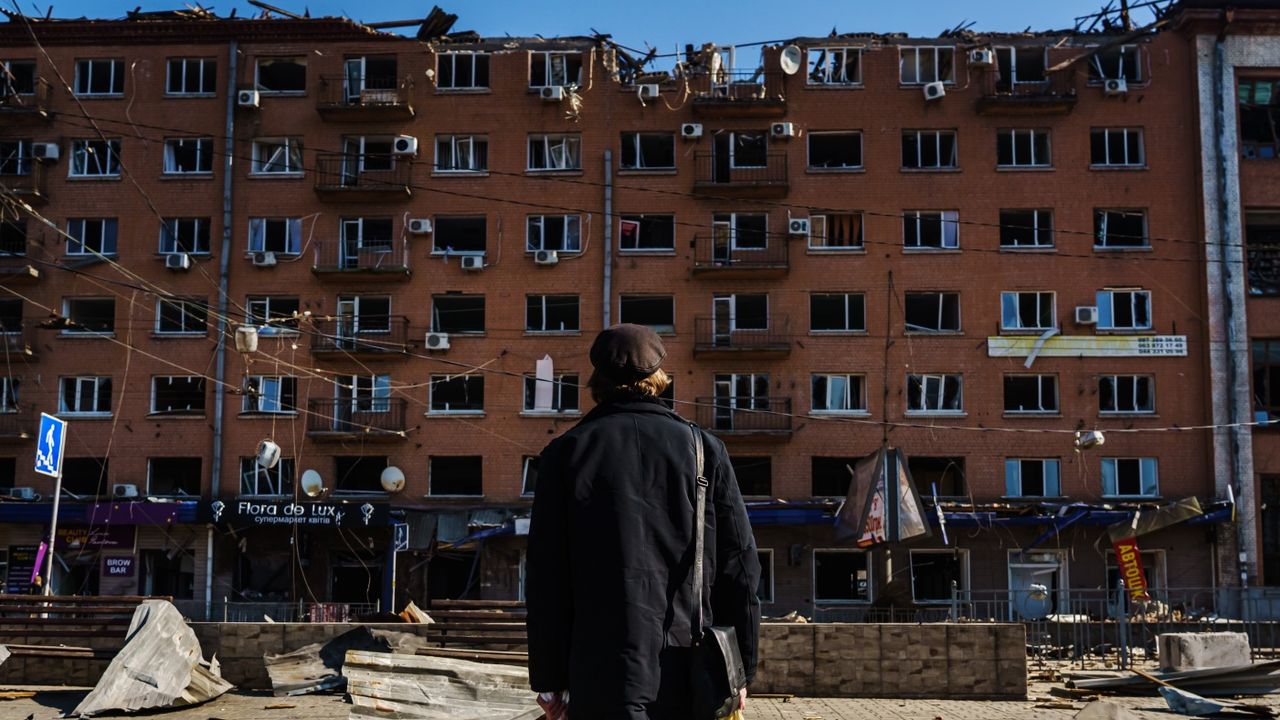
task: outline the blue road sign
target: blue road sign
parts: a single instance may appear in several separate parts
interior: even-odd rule
[[[39,430],[34,469],[38,473],[53,477],[59,477],[62,470],[67,422],[42,412]]]
[[[395,523],[393,526],[393,543],[395,552],[402,552],[409,550],[409,525],[406,523]]]

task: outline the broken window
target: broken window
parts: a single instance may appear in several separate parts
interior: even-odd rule
[[[997,165],[1003,167],[1047,167],[1051,166],[1050,135],[1047,129],[1007,129],[998,131],[997,142]]]
[[[675,246],[675,221],[673,215],[622,215],[619,224],[619,242],[621,251],[673,251]]]
[[[399,84],[397,59],[393,54],[384,56],[357,56],[344,58],[344,83],[348,102],[380,104],[397,102],[395,92]]]
[[[529,136],[528,170],[581,170],[581,137],[577,134],[556,134],[552,135],[534,134]]]
[[[1007,331],[1035,330],[1042,331],[1056,327],[1055,292],[1001,292],[1002,316],[1001,329]]]
[[[919,131],[909,130],[902,133],[902,168],[907,169],[952,169],[958,167],[956,135],[955,131]]]
[[[1280,295],[1280,212],[1258,212],[1245,213],[1245,244],[1248,272],[1248,290],[1251,295],[1274,296]]]
[[[33,161],[30,140],[6,140],[0,142],[0,176],[26,176],[32,173]]]
[[[582,66],[582,52],[551,52],[529,51],[530,65],[529,87],[534,88],[557,86],[579,85]]]
[[[199,497],[201,493],[202,477],[202,457],[154,457],[148,459],[148,482],[145,494],[156,496],[176,496]]]
[[[447,217],[437,216],[433,222],[433,253],[484,254],[487,248],[487,220],[486,216],[466,217]]]
[[[579,297],[575,295],[529,295],[526,299],[526,332],[579,332]]]
[[[154,376],[152,380],[152,395],[150,412],[154,414],[187,415],[204,415],[206,404],[205,379],[201,376]]]
[[[387,456],[334,456],[335,469],[333,494],[346,493],[386,493],[381,484],[381,475],[388,466]]]
[[[915,603],[949,603],[964,597],[968,589],[968,558],[967,551],[961,549],[941,550],[923,550],[911,549],[910,554],[912,590],[912,597]]]
[[[862,132],[820,132],[808,134],[808,168],[813,169],[859,169],[863,167],[862,146]]]
[[[474,135],[439,135],[436,139],[436,161],[434,171],[439,172],[482,172],[488,170],[488,141],[486,136]]]
[[[669,295],[621,295],[619,302],[619,322],[644,325],[660,333],[674,333],[674,297]]]
[[[429,479],[428,494],[434,496],[483,496],[483,456],[448,456],[432,455],[429,460]]]
[[[810,47],[807,52],[808,69],[807,83],[813,85],[858,85],[862,83],[861,68],[861,48],[853,47]]]
[[[998,92],[1012,92],[1019,84],[1039,84],[1045,82],[1046,50],[1043,46],[1018,48],[1010,47],[999,47],[995,49],[999,75],[995,85]]]
[[[1240,131],[1239,136],[1242,154],[1246,158],[1273,159],[1280,157],[1280,80],[1273,78],[1260,79],[1240,79],[1238,89],[1238,111],[1240,119]]]
[[[1146,210],[1094,209],[1094,220],[1095,249],[1108,248],[1149,248],[1147,233]]]
[[[1139,47],[1135,45],[1122,45],[1098,50],[1088,61],[1090,80],[1096,83],[1108,79],[1123,79],[1129,82],[1141,82],[1143,78],[1141,63],[1142,56]]]
[[[65,334],[94,334],[115,332],[115,300],[111,298],[65,298],[63,304],[63,315],[66,319],[66,325],[62,331]]]
[[[393,223],[391,217],[345,217],[340,219],[340,239],[338,263],[340,268],[359,268],[363,263],[375,265],[392,253],[394,244]]]
[[[812,374],[811,379],[811,411],[817,413],[861,413],[866,411],[865,392],[864,388],[865,380],[864,376],[855,374]]]
[[[906,332],[957,332],[961,331],[959,294],[947,292],[907,292],[904,297],[904,319]]]
[[[282,57],[280,58],[259,58],[256,63],[255,82],[256,89],[264,93],[301,93],[306,91],[306,57]]]
[[[298,329],[298,319],[300,306],[298,296],[247,296],[245,323],[257,327],[259,335],[265,336],[296,333]]]
[[[76,61],[74,82],[75,94],[81,96],[110,95],[121,95],[124,91],[125,69],[124,61],[119,59],[85,59]]]
[[[301,252],[302,218],[251,218],[249,222],[249,243],[248,248],[250,253],[271,252],[278,254],[295,255]]]
[[[954,47],[900,47],[900,82],[905,85],[923,84],[938,81],[949,83],[954,82]]]
[[[1035,210],[1011,209],[1000,211],[999,221],[1000,243],[1002,249],[1035,249],[1052,248],[1054,243],[1052,210]]]
[[[183,138],[181,139],[166,139],[164,148],[163,172],[167,174],[195,174],[212,172],[213,148],[213,138]]]
[[[524,412],[576,413],[579,409],[579,376],[575,374],[557,374],[551,381],[539,381],[535,375],[524,375]],[[549,408],[538,408],[536,403],[538,387],[541,382],[551,385],[551,403]]]
[[[810,215],[809,220],[809,248],[817,250],[863,250],[863,215],[860,211],[850,213],[831,213],[823,215]]]
[[[958,211],[904,211],[903,216],[903,229],[904,247],[911,249],[958,249]]]
[[[107,376],[81,376],[79,377],[62,377],[60,382],[59,414],[81,414],[110,415],[112,405],[112,378]]]
[[[715,213],[713,217],[713,232],[721,231],[728,236],[728,246],[733,249],[747,249],[751,250],[766,249],[768,244],[767,215],[756,213]]]
[[[444,90],[461,90],[484,89],[489,87],[489,77],[490,55],[481,53],[461,52],[444,52],[437,55],[437,88]]]
[[[0,458],[0,489],[9,489],[15,487],[16,483],[17,467],[17,459],[12,457]],[[7,572],[7,551],[0,553],[0,572]]]
[[[1104,375],[1099,377],[1099,413],[1125,413],[1138,414],[1154,412],[1154,377],[1139,375]]]
[[[842,549],[813,549],[813,587],[815,604],[865,603],[871,601],[871,576],[867,552],[860,550]]]
[[[343,141],[341,180],[343,185],[359,184],[359,173],[380,172],[394,170],[395,156],[393,152],[394,138],[387,136],[344,136]]]
[[[730,133],[730,167],[735,168],[763,168],[768,166],[768,134],[764,131],[753,132],[747,131],[736,131]]]
[[[769,326],[769,307],[767,294],[737,294],[725,295],[719,294],[713,296],[713,323],[716,334],[721,335],[738,330],[766,330]],[[726,336],[725,342],[732,342]]]
[[[526,250],[531,253],[543,250],[552,250],[562,252],[581,252],[580,219],[579,215],[530,215],[527,220],[527,235]]]
[[[1261,422],[1270,424],[1280,420],[1280,340],[1270,339],[1266,340],[1253,340],[1252,345],[1252,364],[1255,418]]]
[[[79,139],[72,141],[70,177],[116,177],[120,175],[120,139],[94,140]]]
[[[25,256],[27,247],[27,227],[25,219],[17,220],[0,220],[0,256]]]
[[[203,334],[207,333],[208,315],[207,301],[194,299],[158,299],[157,304],[155,332],[162,334]]]
[[[217,62],[214,58],[172,58],[167,61],[166,95],[212,95],[216,93]]]
[[[23,300],[16,298],[0,299],[0,333],[8,334],[21,332],[23,325]]]
[[[958,374],[912,374],[907,376],[907,412],[912,413],[959,413],[963,411],[962,394],[962,376]]]
[[[757,555],[760,568],[760,576],[756,591],[757,597],[761,603],[770,603],[774,602],[773,548],[757,549]]]
[[[293,495],[296,470],[295,457],[281,457],[273,468],[267,468],[259,464],[255,457],[243,457],[240,461],[240,494],[246,496],[259,496],[268,497]]]
[[[730,456],[729,460],[736,478],[742,496],[769,496],[772,492],[771,470],[772,466],[771,457],[765,456]]]
[[[208,218],[166,218],[161,228],[159,250],[163,254],[188,253],[186,254],[210,254],[210,224]]]
[[[815,497],[845,497],[848,492],[853,470],[859,459],[854,457],[830,457],[812,456],[811,461],[811,495]]]
[[[625,170],[670,169],[675,168],[675,135],[671,133],[621,133],[621,161],[620,168]]]
[[[73,496],[84,497],[96,497],[109,495],[111,488],[109,480],[109,458],[85,457],[69,457],[64,460],[62,471],[62,487],[65,492]]]
[[[73,218],[68,220],[67,255],[113,256],[117,254],[117,230],[118,224],[116,218]]]
[[[0,61],[0,100],[22,95],[31,95],[35,93],[36,81],[36,61],[20,60]]]
[[[521,496],[530,497],[535,494],[540,460],[540,456],[522,456],[521,491]]]
[[[1151,497],[1159,495],[1157,465],[1157,460],[1153,456],[1143,458],[1103,458],[1101,462],[1101,478],[1102,492],[1104,496],[1135,496]]]
[[[246,377],[242,413],[290,414],[296,412],[297,404],[297,378],[290,376],[274,376],[252,375]]]
[[[1005,375],[1004,380],[1004,412],[1011,413],[1041,414],[1058,412],[1057,375]]]
[[[1150,292],[1139,290],[1104,290],[1096,293],[1096,305],[1098,309],[1097,328],[1105,330],[1150,330],[1152,326],[1150,299]]]
[[[430,401],[430,411],[434,413],[469,413],[484,412],[484,376],[476,374],[470,375],[435,375],[431,376]]]
[[[862,332],[866,330],[865,319],[865,299],[862,293],[815,293],[810,295],[810,330],[814,332]]]
[[[479,334],[485,332],[485,295],[468,295],[457,293],[432,295],[431,331],[451,334]]]
[[[920,493],[925,496],[958,497],[967,495],[965,480],[965,457],[929,456],[921,456],[913,455],[908,457],[908,469]]]
[[[1138,167],[1145,166],[1145,157],[1143,131],[1137,128],[1105,128],[1091,130],[1091,166],[1125,166]]]
[[[1006,497],[1060,497],[1059,459],[1006,459],[1005,466]]]

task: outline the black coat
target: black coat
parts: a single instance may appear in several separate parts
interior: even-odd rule
[[[528,610],[529,668],[532,688],[538,692],[570,689],[570,717],[579,720],[677,718],[685,697],[683,661],[691,643],[693,528],[696,499],[693,437],[686,421],[656,401],[634,398],[600,404],[574,428],[550,443],[542,453],[528,540],[526,599]],[[755,543],[737,483],[723,443],[703,431],[708,492],[704,546],[704,624],[735,626],[748,679],[754,676],[759,625],[759,604],[756,593],[760,570]]]

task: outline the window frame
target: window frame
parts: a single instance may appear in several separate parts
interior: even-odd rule
[[[214,141],[212,137],[183,137],[181,138],[168,138],[164,139],[162,174],[166,176],[211,176],[213,172]],[[196,164],[197,170],[181,170],[177,164],[176,149],[188,143],[195,143]],[[208,169],[201,169],[207,163]]]
[[[297,478],[296,457],[280,457],[275,467],[269,468],[258,465],[255,457],[241,457],[240,461],[238,490],[237,497],[258,498],[277,498],[293,496]],[[260,492],[264,476],[266,477],[268,490],[272,482],[277,483],[276,492]],[[253,492],[245,492],[245,482],[251,473],[253,478]],[[246,471],[246,465],[252,469],[252,473]]]
[[[864,134],[862,130],[827,130],[823,131],[815,131],[807,133],[805,149],[806,171],[813,173],[827,173],[860,172],[865,171],[866,166]],[[813,159],[812,139],[816,137],[837,137],[844,136],[856,138],[858,161],[857,165],[815,165]]]
[[[833,253],[837,254],[850,253],[865,253],[865,213],[861,210],[850,210],[848,211],[813,214],[809,216],[810,229],[806,238],[807,242],[807,252],[814,254]],[[850,218],[856,223],[857,231],[857,240],[846,245],[837,245],[827,244],[831,241],[832,218]],[[824,244],[818,245],[814,244],[819,238]]]
[[[481,293],[432,293],[431,298],[431,318],[429,327],[431,332],[447,333],[450,337],[459,336],[476,337],[485,335],[487,331],[487,315],[488,307],[486,294]],[[440,317],[441,310],[438,306],[439,300],[460,299],[474,299],[478,298],[480,303],[479,311],[482,327],[478,330],[446,330],[442,328]],[[446,309],[445,312],[462,312],[456,309]],[[476,312],[473,308],[468,312]]]
[[[112,377],[108,375],[82,375],[78,376],[60,376],[59,381],[59,416],[92,417],[111,417],[113,413],[113,386]],[[93,409],[89,410],[78,409],[83,405],[81,401],[87,385],[93,386],[90,392]],[[74,406],[68,404],[67,391],[67,381],[74,382]],[[99,407],[105,402],[105,409]]]
[[[211,225],[210,218],[204,217],[166,217],[160,231],[158,255],[167,255],[186,254],[190,255],[207,256],[211,255]],[[192,235],[192,249],[180,249],[180,239],[181,233],[177,230],[187,223],[191,223]]]
[[[1145,150],[1145,132],[1143,127],[1095,127],[1090,129],[1090,169],[1144,169],[1148,166]],[[1114,133],[1121,133],[1120,146],[1124,161],[1118,162],[1111,162],[1112,154],[1111,150],[1112,138]],[[1103,162],[1097,162],[1093,155],[1093,143],[1098,135],[1102,135],[1103,145]],[[1138,158],[1136,162],[1129,160],[1129,134],[1134,134],[1137,138]]]
[[[1098,86],[1110,79],[1122,79],[1135,84],[1143,84],[1147,82],[1147,78],[1143,73],[1143,61],[1145,56],[1140,45],[1135,43],[1124,43],[1115,48],[1106,48],[1106,50],[1119,49],[1121,57],[1121,72],[1118,78],[1105,74],[1106,68],[1103,68],[1098,56],[1105,48],[1097,48],[1087,62],[1087,84],[1091,86]],[[1124,56],[1128,55],[1132,50],[1133,66],[1136,76],[1131,79],[1123,72],[1125,63]]]
[[[997,130],[997,156],[996,168],[1002,170],[1053,169],[1052,132],[1047,128],[1002,128]],[[1019,162],[1018,153],[1018,138],[1020,134],[1029,134],[1029,147],[1032,158],[1030,162]],[[1000,150],[1006,134],[1008,135],[1009,151],[1011,163],[1000,163]],[[1039,162],[1036,156],[1037,140],[1042,135],[1044,139],[1046,158],[1044,162]],[[1023,83],[1027,84],[1043,84],[1041,83]]]
[[[911,45],[909,46],[898,46],[899,54],[899,85],[903,87],[916,87],[924,85],[930,82],[942,82],[947,85],[954,85],[956,81],[956,59],[955,46],[947,45]],[[921,73],[921,66],[920,59],[922,51],[928,51],[932,56],[932,68],[931,79],[923,79]],[[943,52],[951,55],[949,76],[945,78],[939,76],[939,60]],[[908,52],[912,57],[912,63],[914,67],[914,80],[907,80],[905,72]]]
[[[1023,334],[1028,331],[1040,333],[1059,327],[1056,302],[1056,291],[1024,290],[1020,291],[1001,291],[1001,314],[1000,329],[1002,333]],[[1049,304],[1048,312],[1053,321],[1052,325],[1044,326],[1039,324],[1033,325],[1022,325],[1021,320],[1021,300],[1023,295],[1034,295],[1037,308],[1036,317],[1039,318],[1045,311],[1044,300],[1047,295]],[[1008,324],[1010,307],[1008,303],[1012,300],[1015,305],[1013,313],[1016,323],[1012,325]]]
[[[767,597],[762,597],[757,589],[757,597],[761,605],[776,603],[776,595],[775,554],[773,548],[763,548],[757,547],[757,555],[762,569],[761,582],[765,581],[764,568],[768,567],[767,574],[768,584],[767,593]],[[768,561],[766,565],[763,557],[767,555]]]
[[[525,254],[530,255],[545,251],[552,251],[568,255],[575,255],[583,253],[582,218],[580,214],[541,214],[527,216],[525,225],[526,233]],[[557,220],[562,224],[559,241],[561,247],[547,247],[548,238],[547,229],[548,219]],[[535,225],[537,229],[537,245],[535,246],[533,237]]]
[[[208,334],[208,321],[209,309],[207,301],[194,298],[156,298],[156,318],[153,331],[156,335],[169,336],[175,336],[202,337]],[[180,319],[180,329],[165,329],[165,306],[172,308],[171,312],[177,312]],[[186,329],[188,318],[192,318],[192,323],[198,323],[202,318],[204,327],[197,329]],[[188,306],[196,306],[195,314],[190,310]]]
[[[284,316],[273,312],[271,307],[274,301],[293,300],[296,312],[301,312],[302,307],[300,297],[287,295],[248,295],[245,302],[245,324],[256,327],[259,335],[263,337],[294,336],[299,335],[298,319],[290,315],[288,320]],[[257,313],[257,309],[265,310],[260,317]]]
[[[677,169],[676,158],[676,133],[658,132],[631,131],[621,133],[621,147],[619,153],[619,171],[630,173],[655,172],[669,172]],[[671,143],[671,165],[647,165],[641,164],[644,159],[642,137],[663,137]],[[636,162],[632,167],[625,164],[626,150],[629,138]]]
[[[908,336],[915,335],[959,335],[964,333],[964,328],[961,295],[960,291],[938,290],[919,290],[917,291],[904,291],[902,298],[903,322],[903,334]],[[906,313],[908,296],[932,296],[937,298],[937,329],[907,322]],[[953,329],[944,327],[947,314],[946,309],[948,305],[947,300],[949,296],[954,297],[956,325]]]
[[[98,139],[82,138],[71,140],[71,160],[68,164],[68,179],[112,179],[121,177],[122,172],[121,153],[121,140],[117,138]],[[106,161],[95,160],[92,164],[101,172],[90,172],[90,158],[98,158],[99,149],[104,151]]]
[[[67,337],[110,337],[115,335],[115,297],[90,296],[63,297],[62,308],[62,316],[72,322],[73,311],[72,307],[74,303],[82,301],[103,301],[112,303],[112,327],[108,330],[80,330],[69,325],[61,329],[60,336]]]
[[[907,374],[905,399],[905,416],[945,416],[956,417],[965,415],[963,373],[936,373],[915,372]],[[948,381],[954,381],[958,408],[942,408],[946,403]],[[911,388],[914,381],[920,387],[919,396],[921,407],[911,408],[912,394]],[[937,382],[937,393],[930,393],[929,382]],[[936,400],[937,408],[930,407],[929,399]],[[930,399],[929,395],[938,396]]]
[[[491,54],[484,52],[447,50],[436,54],[436,81],[435,88],[436,92],[483,92],[491,90]],[[463,56],[470,58],[470,84],[460,85],[455,82],[459,76],[457,59]],[[450,67],[448,75],[453,82],[448,85],[442,85],[440,80],[445,74],[441,68],[441,64],[445,59],[449,59]],[[480,73],[477,72],[479,58],[483,58],[485,84],[477,84],[477,78]]]
[[[1058,375],[1051,373],[1008,373],[1003,375],[1002,381],[1003,387],[1003,415],[1008,416],[1056,416],[1061,415],[1061,402]],[[1036,382],[1036,393],[1041,407],[1029,409],[1010,409],[1009,404],[1009,381],[1018,378],[1034,378]],[[1046,393],[1046,382],[1051,384],[1051,393]],[[1053,407],[1049,408],[1044,407],[1046,400],[1051,401]]]
[[[830,416],[865,416],[870,414],[867,402],[867,376],[863,373],[819,373],[810,374],[810,414]],[[832,378],[843,378],[844,386],[844,397],[850,407],[832,409],[830,401],[833,395]],[[820,377],[825,380],[825,388],[824,408],[817,407],[819,397],[817,388]]]
[[[437,134],[435,138],[435,161],[432,167],[433,174],[462,175],[483,175],[489,173],[488,154],[488,134],[455,134]],[[447,142],[449,157],[453,161],[450,167],[445,167],[441,161],[441,146]],[[460,156],[460,148],[465,145],[468,162],[466,167],[459,167],[457,161]],[[477,157],[483,161],[477,166]]]
[[[875,595],[875,587],[874,574],[868,551],[856,548],[826,547],[814,547],[811,552],[811,587],[811,595],[815,607],[858,605],[868,605],[874,601]],[[866,569],[866,580],[867,586],[865,599],[851,598],[819,598],[817,577],[818,569],[818,556],[820,554],[860,554],[863,558],[863,564]]]
[[[149,415],[169,417],[175,416],[196,417],[204,417],[207,412],[208,403],[207,394],[207,386],[201,396],[203,405],[197,410],[191,408],[183,409],[159,409],[157,405],[158,396],[157,387],[160,382],[168,380],[171,384],[174,379],[192,380],[197,379],[203,384],[205,380],[204,376],[194,375],[154,375],[151,379]]]
[[[282,97],[306,95],[309,81],[308,74],[308,65],[306,55],[268,55],[254,58],[253,83],[253,88],[262,96]],[[261,77],[261,71],[263,62],[271,63],[294,59],[303,68],[303,87],[299,89],[278,90],[265,88],[262,84]]]
[[[903,224],[903,252],[952,252],[961,250],[959,235],[959,212],[955,210],[907,210],[902,212]],[[939,246],[922,244],[922,222],[936,214],[940,229]],[[914,243],[908,241],[913,234]],[[914,224],[914,234],[909,228]],[[950,238],[948,238],[948,228],[950,228]]]
[[[842,88],[861,87],[863,83],[863,46],[807,46],[805,50],[806,88]],[[847,79],[850,52],[856,55],[855,65],[856,79]],[[815,52],[821,56],[821,68],[816,67],[819,60],[814,57]],[[833,80],[832,75],[838,75],[846,78]],[[833,59],[838,55],[840,59],[838,63]],[[833,72],[838,66],[839,72]]]
[[[65,254],[69,257],[117,257],[119,244],[119,223],[116,217],[75,217],[67,219],[67,225]],[[89,249],[86,234],[89,223],[97,223],[99,232],[97,240],[100,250]],[[73,243],[79,246],[78,250]]]
[[[0,84],[0,96],[8,96],[25,97],[34,96],[42,80],[37,72],[38,66],[35,59],[25,58],[12,58],[8,59],[0,59]],[[15,65],[20,67],[29,65],[31,74],[30,90],[24,91],[16,88],[14,81],[19,75],[13,71]]]
[[[1156,414],[1156,401],[1155,376],[1143,374],[1103,374],[1098,376],[1099,386],[1099,416],[1151,416]],[[1121,409],[1105,410],[1102,405],[1103,397],[1102,384],[1109,379],[1112,386],[1110,392],[1113,403],[1119,408],[1120,388],[1121,379],[1128,379],[1132,384],[1132,403],[1135,408],[1139,407],[1138,399],[1140,392],[1140,380],[1145,382],[1150,409],[1121,410]]]
[[[1094,251],[1148,251],[1154,248],[1151,243],[1148,211],[1144,208],[1094,208]],[[1142,229],[1141,244],[1108,244],[1108,227],[1112,215],[1118,215],[1127,217],[1136,216],[1141,218]],[[1131,239],[1135,237],[1131,235],[1116,235],[1120,237]]]
[[[145,495],[152,497],[183,498],[197,499],[202,495],[203,479],[206,471],[202,456],[198,455],[192,456],[170,455],[166,456],[147,456],[147,472],[145,490]],[[193,493],[183,491],[179,488],[175,488],[170,492],[159,492],[152,489],[154,471],[153,462],[158,460],[179,460],[194,461],[200,465],[200,475],[195,481],[195,492]]]
[[[122,98],[125,93],[125,66],[123,58],[76,58],[73,82],[73,96],[83,98]],[[109,63],[110,89],[104,92],[96,92],[91,89],[94,82],[94,76],[100,74],[95,69],[95,65],[101,63]]]
[[[903,129],[902,138],[904,144],[900,170],[904,172],[933,172],[956,171],[960,169],[959,161],[958,132],[954,129]],[[932,136],[933,148],[938,164],[928,165],[924,164],[924,149],[927,144],[927,136]],[[915,154],[918,165],[907,165],[906,146],[907,141],[914,138]],[[943,151],[943,141],[947,137],[951,139],[950,164],[944,164]]]
[[[217,58],[189,57],[174,57],[166,59],[165,97],[215,97],[217,93]],[[198,63],[198,70],[195,75],[198,80],[199,90],[192,91],[188,90],[173,91],[175,62],[180,64],[181,72],[180,85],[186,85],[186,80],[192,76],[187,66],[192,63]],[[205,77],[206,65],[212,65],[213,78]],[[213,87],[208,89],[204,87],[206,79],[212,80]]]
[[[677,242],[676,222],[674,213],[627,213],[619,215],[619,230],[618,235],[619,253],[640,255],[651,254],[664,254],[669,255],[675,253]],[[665,220],[664,224],[669,223],[671,243],[669,246],[641,246],[640,241],[645,234],[646,222],[655,222]],[[627,235],[623,223],[631,223],[635,225],[634,235],[636,242],[636,247],[628,247],[623,245],[624,239]]]
[[[1056,246],[1054,215],[1052,209],[1040,208],[1001,208],[998,217],[1000,228],[999,251],[1017,252],[1054,251]],[[1017,238],[1012,238],[1016,241],[1011,244],[1005,242],[1004,229],[1029,230],[1037,242],[1030,244],[1023,244],[1016,242]],[[1014,213],[1032,213],[1032,223],[1031,227],[1011,225],[1007,224],[1005,215]],[[1048,243],[1039,242],[1040,238],[1047,235]],[[1041,221],[1047,217],[1048,224],[1043,226]]]
[[[428,409],[426,413],[430,416],[449,415],[458,415],[481,416],[485,414],[485,389],[484,376],[480,374],[460,374],[456,375],[429,375]],[[437,407],[437,388],[439,384],[446,382],[454,382],[462,379],[465,383],[464,391],[471,393],[470,382],[479,381],[479,397],[478,407],[469,407],[477,403],[470,401],[466,402],[467,407],[454,408],[446,401],[441,401],[442,407]]]
[[[1100,483],[1103,498],[1138,498],[1149,499],[1161,497],[1159,481],[1158,458],[1153,456],[1126,456],[1124,457],[1105,457],[1100,459]],[[1120,463],[1136,462],[1138,467],[1138,493],[1121,492]],[[1148,493],[1148,472],[1150,472],[1150,487],[1153,491]],[[1111,492],[1107,492],[1110,483]]]
[[[1061,462],[1060,458],[1012,457],[1005,459],[1005,497],[1011,499],[1033,499],[1062,498]],[[1042,464],[1041,471],[1044,493],[1037,495],[1027,494],[1022,484],[1023,463],[1038,462]],[[1012,494],[1008,492],[1012,487],[1010,472],[1013,467],[1012,463],[1017,463],[1017,475],[1016,479],[1018,492]],[[1049,493],[1050,488],[1057,492]],[[1048,470],[1053,467],[1052,473]]]
[[[1111,333],[1140,333],[1149,332],[1154,329],[1154,321],[1151,291],[1138,288],[1106,288],[1095,293],[1095,306],[1098,310],[1098,321],[1095,327],[1099,330]],[[1109,317],[1114,320],[1115,314],[1115,297],[1118,293],[1130,295],[1130,313],[1136,319],[1138,315],[1135,302],[1138,297],[1145,297],[1145,311],[1147,320],[1146,325],[1118,326],[1113,323],[1104,325],[1104,318]],[[1108,312],[1104,314],[1102,299],[1104,295],[1108,297],[1109,305]]]
[[[543,172],[582,172],[582,143],[581,133],[530,133],[528,137],[526,172],[536,173]],[[561,151],[565,163],[573,163],[557,167],[554,162],[556,147],[563,147]],[[535,146],[540,144],[544,166],[535,166]]]
[[[809,292],[809,333],[816,335],[859,335],[867,333],[866,320],[866,302],[865,293],[859,292]],[[820,297],[843,297],[845,321],[846,327],[842,329],[815,328],[814,323],[813,303]],[[860,327],[849,327],[854,320],[852,312],[851,301],[854,296],[858,298],[861,311]]]
[[[569,50],[565,51],[553,50],[529,50],[527,55],[528,61],[529,90],[539,90],[545,87],[580,87],[585,64],[582,51]],[[564,82],[559,84],[554,82],[555,78],[555,70],[552,58],[557,56],[565,58],[563,62]],[[534,57],[539,55],[543,57],[543,73],[542,84],[536,84],[534,76],[535,61]],[[569,78],[569,56],[576,56],[578,61],[578,70],[576,78]]]
[[[249,233],[247,255],[263,252],[273,252],[277,255],[293,257],[300,256],[302,249],[302,217],[249,217]],[[285,222],[286,241],[285,250],[267,250],[267,237],[268,223],[278,223]],[[295,244],[297,249],[291,249]]]
[[[911,580],[912,602],[917,605],[951,605],[952,599],[922,599],[917,596],[916,585],[916,565],[914,560],[917,555],[929,555],[952,556],[958,560],[960,567],[960,576],[956,587],[958,598],[961,602],[968,597],[968,593],[971,586],[971,570],[969,549],[965,548],[909,548],[908,553],[908,566],[911,572]]]
[[[540,293],[540,294],[526,294],[526,320],[525,335],[536,334],[540,335],[549,334],[579,334],[581,330],[581,297],[577,295]],[[574,328],[552,329],[546,329],[547,315],[547,304],[549,299],[563,299],[574,298],[576,306],[575,316],[576,320]],[[538,298],[543,329],[530,329],[528,322],[529,301],[534,298]]]
[[[581,414],[581,393],[585,386],[580,380],[580,375],[575,372],[564,373],[556,372],[551,381],[553,400],[551,409],[539,410],[533,407],[538,379],[534,374],[527,373],[523,375],[522,390],[523,398],[521,414],[543,416],[572,416]],[[564,406],[565,387],[571,388],[575,406],[568,408]]]
[[[667,300],[671,310],[671,324],[655,325],[644,323],[638,323],[650,328],[659,334],[674,334],[676,330],[676,300],[674,294],[634,293],[623,293],[618,294],[618,317],[620,322],[634,322],[624,318],[623,299],[647,299],[651,300],[662,299]]]
[[[289,375],[245,375],[246,390],[242,404],[241,415],[273,415],[294,416],[299,413],[298,402],[297,377]],[[274,390],[271,395],[262,392],[263,383],[272,383]],[[250,393],[247,388],[256,382],[258,390]],[[290,402],[286,403],[287,398]]]
[[[251,160],[249,177],[301,177],[306,174],[303,159],[303,147],[300,137],[263,137],[254,139],[251,144]],[[283,170],[268,169],[274,167],[281,152],[284,160]]]

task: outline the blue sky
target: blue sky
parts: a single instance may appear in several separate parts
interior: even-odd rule
[[[474,30],[488,36],[539,34],[545,36],[590,34],[592,28],[611,35],[625,46],[644,49],[646,41],[666,54],[687,43],[741,44],[806,35],[826,35],[834,27],[840,32],[902,32],[929,37],[964,22],[975,22],[974,30],[1010,31],[1071,28],[1076,16],[1098,11],[1105,0],[980,0],[963,4],[950,0],[845,0],[730,0],[719,2],[652,0],[637,2],[588,2],[581,0],[437,0],[444,9],[460,16],[454,30]],[[367,22],[420,18],[430,9],[433,0],[385,0],[376,4],[354,0],[267,0],[273,4],[298,13],[308,8],[312,15],[344,15]],[[140,3],[144,10],[183,8],[189,0],[127,0],[113,5],[96,0],[58,0],[53,4],[56,17],[120,16]],[[241,17],[259,12],[242,0],[202,0],[217,13],[226,15],[234,6]],[[18,0],[24,12],[44,14],[48,4]],[[1134,19],[1142,24],[1150,20],[1150,14],[1143,9]],[[0,0],[9,9],[14,0]]]

